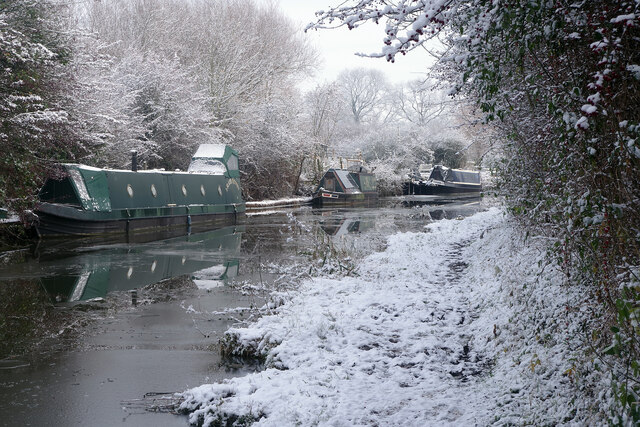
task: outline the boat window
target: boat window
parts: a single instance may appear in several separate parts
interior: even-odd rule
[[[360,174],[359,179],[360,177],[361,190],[364,191],[376,191],[377,189],[376,181],[375,176],[366,174]]]
[[[331,177],[325,177],[324,180],[324,184],[323,186],[326,190],[331,191],[335,191],[335,178]]]
[[[71,205],[81,207],[81,203],[77,196],[75,191],[69,178],[66,178],[60,181],[53,179],[48,179],[39,194],[39,199],[44,202],[58,203]]]
[[[238,170],[238,160],[237,156],[233,155],[231,155],[228,160],[227,163],[229,170]]]
[[[189,164],[188,172],[202,173],[206,173],[211,174],[220,175],[224,174],[227,170],[226,166],[221,161],[216,159],[199,158],[192,160],[190,166]]]
[[[91,200],[83,178],[81,174],[78,170],[74,169],[70,169],[68,172],[75,185],[81,200],[85,200],[86,201]]]
[[[433,180],[444,181],[445,179],[443,168],[436,166],[431,172],[429,179]]]
[[[127,184],[127,192],[129,196],[129,197],[133,197],[134,191],[133,193],[133,189],[131,185],[132,184]]]

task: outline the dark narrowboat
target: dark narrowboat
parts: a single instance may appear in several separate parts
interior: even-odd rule
[[[375,175],[366,171],[363,167],[358,166],[348,170],[344,169],[329,169],[323,176],[316,190],[313,195],[312,204],[317,207],[342,205],[346,206],[353,205],[375,205],[378,199],[377,186]]]
[[[442,166],[436,164],[433,168],[427,180],[415,179],[415,178],[405,183],[403,190],[404,195],[442,195],[459,194],[478,193],[482,191],[480,173],[475,171],[452,169]]]
[[[99,235],[149,230],[166,227],[221,226],[232,224],[245,215],[245,204],[242,198],[239,177],[237,152],[228,146],[219,144],[202,144],[193,157],[187,172],[170,172],[158,170],[137,170],[134,153],[131,170],[101,169],[79,164],[63,164],[65,178],[58,180],[49,178],[39,193],[39,202],[35,210],[33,225],[39,236],[70,235]]]

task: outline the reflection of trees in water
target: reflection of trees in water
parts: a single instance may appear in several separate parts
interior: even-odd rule
[[[0,282],[0,360],[12,356],[19,356],[29,352],[35,353],[43,343],[45,337],[57,334],[66,320],[70,318],[69,313],[56,310],[51,302],[50,297],[39,284],[38,280],[32,280],[16,279],[18,280],[4,281]],[[62,335],[59,339],[65,339]]]
[[[42,283],[42,277],[28,280],[22,279],[0,281],[0,360],[16,357],[38,360],[45,354],[50,354],[57,351],[76,347],[79,338],[88,331],[86,327],[92,323],[113,316],[114,312],[131,309],[132,307],[183,299],[186,295],[190,295],[198,289],[189,275],[164,280],[133,291],[121,291],[108,294],[106,298],[96,301],[84,301],[64,309],[54,304],[60,296],[53,292],[47,292]]]

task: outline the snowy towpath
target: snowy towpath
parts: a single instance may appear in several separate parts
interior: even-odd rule
[[[566,316],[555,326],[550,313],[564,312],[569,296],[562,290],[551,267],[540,277],[537,266],[545,251],[515,244],[516,236],[499,209],[494,208],[462,220],[444,220],[428,225],[424,233],[401,233],[389,237],[387,250],[368,256],[359,267],[357,277],[319,278],[307,281],[273,314],[264,317],[251,326],[228,331],[241,348],[266,356],[268,369],[219,384],[204,385],[184,392],[181,410],[190,414],[191,423],[209,425],[222,420],[256,420],[259,425],[397,426],[519,424],[552,424],[571,419],[587,407],[571,395],[571,376],[566,374],[573,356],[568,346],[579,334]],[[538,338],[542,329],[559,328],[564,339],[552,342]]]
[[[500,221],[502,216],[495,208],[462,221],[444,221],[432,224],[425,233],[404,233],[392,236],[386,251],[369,256],[359,268],[359,276],[335,279],[321,278],[309,281],[273,315],[266,316],[250,327],[231,331],[246,348],[253,347],[267,356],[268,370],[219,384],[205,385],[185,392],[183,409],[191,412],[191,422],[204,421],[205,425],[221,417],[250,416],[266,425],[316,424],[335,425],[408,425],[473,423],[486,416],[487,405],[483,396],[478,396],[473,384],[488,369],[486,357],[475,346],[475,342],[486,342],[493,334],[493,318],[480,322],[482,305],[474,298],[476,284],[465,279],[469,263],[469,244],[480,239],[485,230]]]

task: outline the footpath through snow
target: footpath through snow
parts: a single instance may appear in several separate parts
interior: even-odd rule
[[[576,391],[572,361],[582,345],[577,329],[583,315],[568,312],[567,307],[579,304],[584,297],[563,287],[558,271],[552,266],[541,268],[538,262],[544,259],[544,248],[530,243],[525,246],[501,209],[494,208],[462,220],[445,220],[429,224],[424,233],[402,233],[389,237],[387,250],[370,255],[359,265],[357,277],[308,279],[279,309],[246,328],[232,329],[228,333],[238,344],[238,350],[254,352],[266,357],[267,370],[216,384],[204,385],[184,392],[181,410],[190,414],[190,423],[209,425],[225,420],[256,421],[260,425],[333,425],[337,426],[374,425],[398,426],[407,425],[570,424],[601,421],[595,414],[607,395],[588,396],[588,390]],[[594,377],[592,385],[603,380]]]

